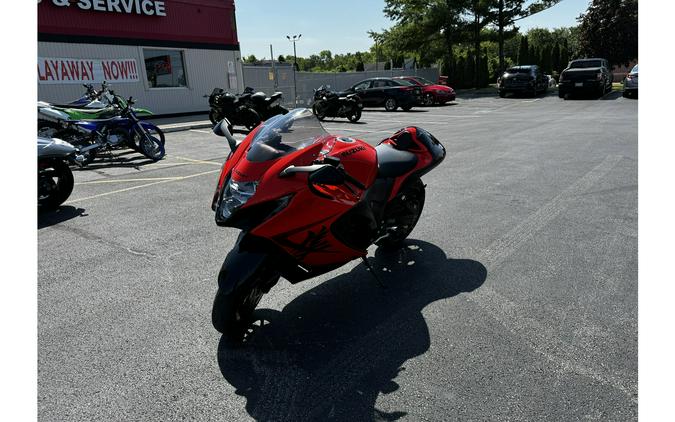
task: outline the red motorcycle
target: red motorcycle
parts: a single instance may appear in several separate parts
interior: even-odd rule
[[[335,269],[357,258],[365,258],[369,245],[393,246],[403,241],[415,227],[423,208],[425,197],[425,186],[419,178],[440,163],[446,156],[445,148],[432,134],[418,127],[406,127],[373,147],[361,140],[328,134],[310,109],[295,109],[286,114],[272,117],[252,131],[242,142],[238,143],[227,130],[228,122],[224,119],[213,128],[215,134],[226,137],[232,151],[222,169],[212,204],[217,225],[238,228],[242,230],[232,250],[227,256],[218,275],[218,289],[213,304],[212,321],[215,328],[229,340],[237,343],[244,340],[255,308],[262,297],[283,277],[293,284]]]

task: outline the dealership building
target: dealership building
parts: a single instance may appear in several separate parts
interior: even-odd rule
[[[68,102],[80,97],[84,91],[82,84],[91,83],[96,86],[105,80],[119,94],[125,97],[134,96],[139,106],[150,109],[158,115],[208,111],[208,102],[204,95],[219,87],[235,93],[243,91],[241,57],[237,35],[234,0],[38,0],[38,99],[53,102]]]

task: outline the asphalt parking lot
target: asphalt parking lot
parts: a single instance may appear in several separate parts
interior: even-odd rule
[[[359,261],[295,286],[283,280],[261,301],[257,315],[266,321],[249,346],[235,350],[225,348],[209,319],[217,272],[239,231],[215,226],[210,203],[219,170],[229,150],[224,139],[200,129],[166,134],[166,159],[153,164],[129,153],[75,172],[76,187],[59,212],[39,215],[38,334],[38,407],[40,421],[140,420],[271,420],[418,421],[463,420],[637,420],[637,103],[615,92],[598,99],[562,101],[553,93],[539,98],[482,97],[458,100],[456,104],[402,112],[366,111],[358,125],[338,119],[323,124],[329,132],[358,137],[373,144],[407,124],[424,127],[443,142],[449,154],[442,164],[423,178],[428,192],[423,216],[404,248],[391,254],[371,248],[370,259],[388,288],[379,288]]]

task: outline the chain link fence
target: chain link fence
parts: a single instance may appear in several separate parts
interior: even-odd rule
[[[439,69],[433,68],[380,70],[376,71],[348,72],[296,72],[294,81],[293,66],[276,66],[275,68],[263,66],[243,66],[243,74],[244,86],[251,86],[257,91],[263,91],[269,95],[276,91],[283,92],[283,102],[286,107],[293,107],[294,85],[297,85],[297,103],[299,107],[312,105],[314,90],[322,85],[330,85],[331,90],[342,91],[362,80],[374,77],[417,76],[423,77],[433,82],[437,82],[439,75]]]

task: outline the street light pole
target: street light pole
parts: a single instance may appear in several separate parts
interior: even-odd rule
[[[292,37],[287,35],[287,39],[292,42],[293,42],[294,54],[293,76],[294,86],[294,107],[297,107],[297,85],[296,78],[297,60],[296,47],[296,43],[300,38],[302,34],[298,34],[300,35],[293,35]]]

